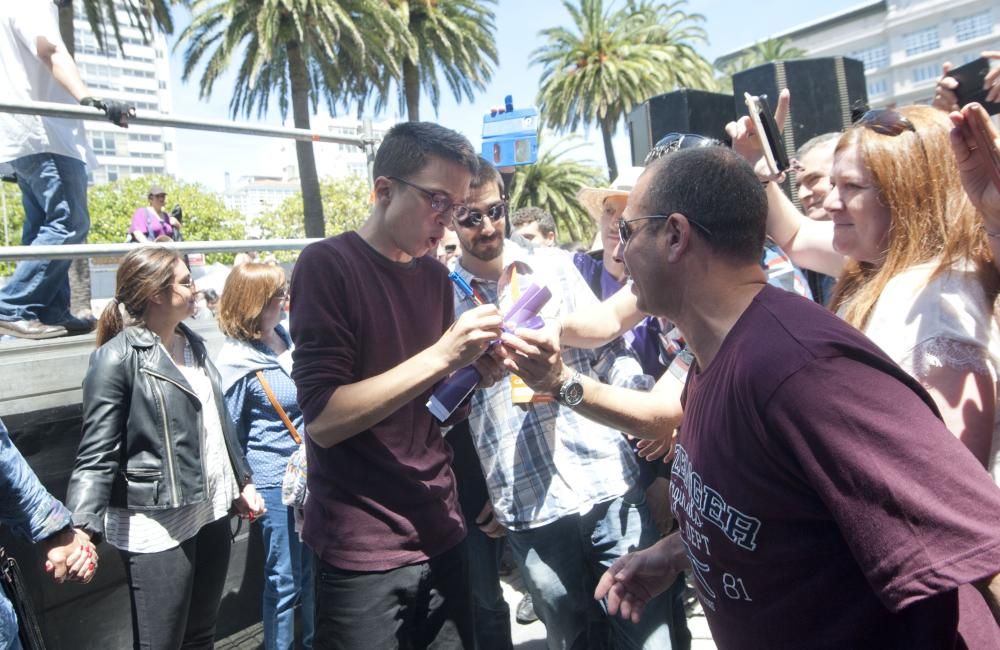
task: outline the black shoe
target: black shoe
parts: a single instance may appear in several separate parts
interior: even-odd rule
[[[71,315],[66,319],[56,324],[56,326],[61,326],[71,335],[85,334],[91,332],[96,328],[97,320],[92,317],[79,318]]]
[[[534,610],[532,597],[530,593],[525,593],[523,597],[517,606],[515,618],[517,623],[524,625],[530,624],[538,620],[538,618]]]
[[[56,325],[48,325],[36,320],[17,320],[15,321],[0,321],[0,335],[8,335],[20,338],[36,340],[47,339],[68,335],[68,330],[62,326]]]

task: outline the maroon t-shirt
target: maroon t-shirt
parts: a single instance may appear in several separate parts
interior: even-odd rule
[[[465,528],[458,510],[454,477],[450,468],[451,451],[426,407],[430,389],[372,427],[326,450],[306,437],[309,497],[306,503],[303,539],[325,561],[341,569],[356,571],[383,571],[427,560],[451,548],[464,538]],[[307,246],[297,261],[291,283],[291,334],[295,344],[293,376],[307,427],[323,411],[336,388],[384,373],[435,343],[454,319],[453,295],[446,268],[432,258],[416,258],[409,264],[397,264],[378,254],[353,231]]]
[[[929,395],[861,333],[813,302],[772,287],[765,287],[741,316],[706,370],[690,372],[678,449],[671,475],[671,498],[702,604],[719,648],[963,648],[956,629],[958,606],[957,587],[1000,572],[1000,492],[985,470],[940,421]],[[984,600],[975,592],[970,616],[989,617]],[[997,632],[993,621],[980,620],[986,630]],[[987,641],[968,639],[970,647],[982,647]]]

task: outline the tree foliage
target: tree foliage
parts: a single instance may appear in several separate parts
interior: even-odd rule
[[[154,29],[158,29],[167,34],[173,34],[173,25],[171,5],[183,0],[119,0],[125,10],[130,25],[138,28],[147,42],[151,40]],[[122,47],[121,25],[116,7],[116,0],[82,0],[83,12],[99,45],[103,50],[107,43],[107,34],[109,26],[119,46]],[[72,12],[72,6],[67,8]]]
[[[727,92],[732,92],[732,76],[737,73],[756,66],[775,61],[794,59],[806,56],[807,52],[800,48],[792,46],[789,38],[770,38],[758,42],[743,52],[737,58],[727,60],[717,59],[714,65],[721,75],[718,81],[720,91]]]
[[[439,77],[443,77],[458,103],[464,98],[472,103],[475,90],[483,91],[490,80],[498,57],[495,42],[495,17],[491,6],[497,0],[394,0],[392,4],[412,37],[411,41],[396,41],[397,53],[395,59],[402,61],[401,76],[386,68],[381,68],[380,81],[370,86],[376,97],[375,111],[380,113],[394,94],[398,96],[400,113],[404,111],[411,122],[419,120],[419,104],[421,89],[425,90],[435,113],[439,107],[441,88]],[[398,92],[391,93],[392,86],[398,87]]]
[[[358,229],[367,217],[371,209],[370,192],[365,178],[353,176],[337,179],[326,178],[321,181],[321,193],[326,221],[325,228],[328,235],[338,234],[345,231]],[[298,238],[304,237],[303,218],[304,209],[301,193],[297,193],[284,201],[276,208],[266,212],[254,221],[251,227],[261,239]],[[278,258],[283,260],[293,258],[295,254],[289,253],[285,254],[277,253]]]
[[[556,141],[552,146],[542,145],[540,137],[539,155],[536,164],[518,167],[514,176],[511,200],[511,210],[531,206],[540,207],[553,215],[556,222],[560,240],[564,242],[571,241],[589,244],[596,231],[596,223],[575,197],[583,186],[606,186],[600,168],[572,159],[569,154],[585,145],[577,141],[576,135]]]
[[[679,87],[715,88],[710,64],[694,50],[694,46],[706,40],[702,15],[683,12],[684,1],[630,0],[620,9],[605,8],[604,0],[579,0],[579,4],[562,0],[571,20],[571,28],[555,27],[540,32],[547,42],[532,53],[532,63],[542,66],[541,85],[537,101],[546,127],[575,131],[582,124],[596,124],[601,129],[610,180],[618,175],[611,139],[623,115],[650,97]]]

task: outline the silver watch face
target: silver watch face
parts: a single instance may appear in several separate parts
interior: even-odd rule
[[[571,381],[564,385],[560,391],[563,402],[569,406],[575,406],[581,403],[583,399],[583,384],[578,380],[574,381]]]

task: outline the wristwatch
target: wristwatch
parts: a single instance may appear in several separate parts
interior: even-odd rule
[[[559,403],[569,407],[575,407],[583,401],[583,396],[584,389],[581,380],[581,374],[575,371],[572,376],[560,386],[556,399]]]

